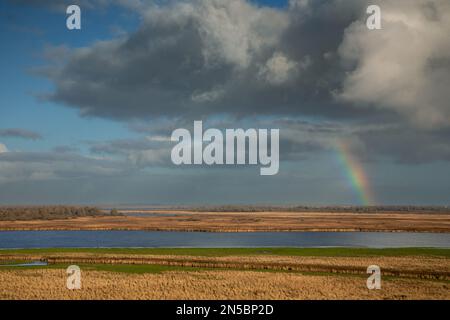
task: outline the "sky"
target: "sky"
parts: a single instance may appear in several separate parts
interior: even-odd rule
[[[27,204],[157,204],[180,205],[237,204],[308,205],[450,205],[450,3],[446,0],[316,0],[195,0],[191,1],[151,0],[77,0],[6,0],[0,4],[0,205]],[[194,120],[203,120],[204,126],[223,130],[229,128],[276,128],[280,130],[280,171],[275,176],[260,176],[258,166],[176,166],[170,161],[172,131],[177,128],[192,129]],[[65,10],[69,4],[78,4],[81,10],[81,30],[67,30]],[[382,30],[369,30],[366,26],[368,4],[377,4],[381,7]]]

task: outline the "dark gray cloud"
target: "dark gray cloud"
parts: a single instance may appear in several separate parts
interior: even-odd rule
[[[399,127],[394,127],[376,131],[368,130],[358,133],[357,137],[365,146],[364,150],[359,151],[364,153],[365,157],[374,160],[380,157],[390,158],[401,164],[419,164],[440,161],[450,161],[450,130],[446,129],[433,131],[417,131],[414,127],[401,126]]]
[[[383,124],[371,123],[345,123],[334,121],[309,121],[291,118],[287,119],[274,120],[271,125],[283,128],[280,137],[280,152],[282,160],[290,160],[303,159],[316,155],[320,152],[333,152],[336,148],[337,143],[345,142],[352,153],[364,162],[381,162],[387,159],[399,164],[421,164],[442,161],[450,161],[450,130],[446,128],[430,130],[420,130],[409,124],[394,122],[388,122]]]
[[[137,139],[121,139],[102,142],[89,142],[91,153],[97,155],[108,155],[119,156],[127,162],[129,166],[139,167],[137,168],[152,167],[169,166],[172,164],[170,158],[171,147],[174,145],[170,141],[170,137],[162,136],[148,136]]]
[[[219,0],[173,1],[163,5],[142,7],[142,24],[136,31],[109,41],[99,42],[89,47],[74,50],[66,63],[47,66],[45,74],[55,83],[55,90],[45,98],[78,109],[82,115],[112,118],[122,120],[165,117],[197,118],[225,114],[241,117],[259,115],[310,115],[336,119],[365,118],[381,115],[399,117],[420,127],[449,126],[448,89],[450,74],[445,62],[449,60],[450,48],[446,40],[450,27],[448,20],[450,5],[444,0],[399,1],[389,0],[377,1],[382,6],[383,30],[372,32],[365,27],[367,1],[291,1],[288,8],[281,9],[256,7],[243,0],[223,1]],[[427,46],[422,44],[417,37],[427,40]]]
[[[281,128],[280,135],[280,158],[282,162],[314,159],[335,151],[338,143],[345,142],[350,150],[362,161],[370,163],[382,161],[388,159],[399,164],[419,164],[440,161],[450,161],[450,133],[449,129],[419,130],[410,124],[379,118],[375,121],[362,121],[345,122],[334,120],[307,120],[303,118],[286,117],[282,118],[253,118],[237,119],[224,117],[215,120],[210,119],[203,122],[204,130],[212,127],[221,130],[228,128]],[[129,126],[133,130],[147,136],[136,139],[124,139],[102,142],[90,142],[90,149],[93,154],[106,154],[132,157],[133,153],[146,152],[162,155],[156,162],[149,161],[143,166],[166,165],[170,164],[169,153],[174,143],[168,141],[172,130],[181,127],[193,131],[193,121],[184,119],[177,122],[161,122],[135,123]]]
[[[55,88],[43,98],[77,109],[82,116],[100,117],[126,122],[132,130],[146,136],[141,138],[94,142],[87,144],[93,158],[70,155],[77,150],[61,149],[49,154],[33,155],[34,159],[12,161],[17,155],[2,153],[0,165],[10,169],[8,177],[80,176],[97,173],[116,175],[129,170],[169,166],[171,143],[166,139],[176,127],[192,128],[192,120],[204,119],[206,126],[220,128],[281,128],[280,157],[282,162],[298,161],[332,151],[338,140],[345,140],[360,159],[369,162],[387,158],[399,163],[415,164],[450,160],[449,128],[450,124],[450,71],[449,67],[450,55],[450,3],[446,0],[385,0],[375,1],[382,6],[383,29],[371,32],[364,26],[368,0],[322,0],[312,1],[292,0],[287,8],[280,9],[259,7],[243,0],[196,0],[192,1],[172,1],[159,5],[148,5],[134,1],[134,8],[139,8],[142,21],[137,30],[81,48],[47,47],[44,53],[50,64],[36,71],[50,79]],[[101,1],[82,2],[87,7],[104,6]],[[47,1],[41,1],[42,5],[53,5]],[[66,2],[51,2],[60,6]],[[122,6],[126,2],[114,1]]]
[[[152,140],[148,138],[142,138],[140,139],[123,139],[115,140],[104,142],[90,142],[90,150],[92,153],[113,154],[122,154],[129,151],[137,151],[150,149],[159,147],[163,144],[159,141]]]
[[[288,7],[280,9],[257,6],[243,0],[154,1],[58,0],[9,0],[19,5],[31,5],[61,12],[70,4],[81,4],[82,10],[103,9],[113,4],[129,8],[140,15],[141,23],[135,31],[128,33],[119,28],[113,39],[93,43],[83,48],[71,48],[63,45],[45,46],[43,53],[48,65],[32,70],[48,78],[55,87],[43,98],[76,109],[82,116],[106,118],[124,122],[137,138],[84,142],[80,144],[55,147],[48,152],[14,152],[14,146],[0,143],[0,203],[104,202],[177,203],[268,203],[343,204],[354,203],[353,193],[339,163],[334,163],[337,143],[344,141],[371,177],[370,181],[380,200],[389,203],[447,203],[450,155],[449,109],[450,51],[449,0],[376,0],[382,6],[383,30],[370,32],[364,26],[366,0],[291,0]],[[174,129],[182,127],[192,130],[193,120],[204,120],[204,128],[280,128],[280,173],[271,177],[260,177],[256,167],[171,167],[169,136]],[[39,139],[38,133],[10,130],[3,136]]]
[[[24,5],[31,6],[40,7],[60,12],[66,12],[66,8],[70,5],[79,5],[83,9],[87,9],[91,10],[94,9],[105,8],[112,5],[120,5],[120,6],[132,9],[139,9],[143,6],[146,1],[136,0],[7,0],[11,3],[17,5]]]
[[[118,161],[111,160],[106,158],[100,158],[88,157],[74,154],[51,152],[4,152],[0,154],[0,183],[16,181],[24,181],[47,180],[90,177],[109,176],[116,176],[124,174],[133,169]]]
[[[136,166],[141,168],[148,167],[174,167],[170,158],[171,150],[176,143],[170,141],[170,136],[147,136],[149,137],[138,139],[122,139],[103,142],[90,142],[90,152],[94,155],[107,155],[118,156],[127,161],[132,166]],[[281,132],[280,141],[280,156],[283,161],[293,161],[310,158],[319,152],[326,151],[328,146],[318,139],[314,139],[310,137],[298,139],[296,138],[302,135],[304,131],[287,131],[285,130]],[[224,132],[225,127],[215,127]],[[188,125],[187,129],[191,129]]]
[[[259,8],[244,1],[214,1],[181,2],[149,9],[143,14],[143,22],[137,31],[127,36],[95,44],[91,47],[75,50],[65,65],[47,69],[47,75],[56,84],[55,91],[46,98],[79,109],[82,115],[106,117],[124,120],[166,116],[191,118],[219,114],[229,114],[239,116],[285,114],[307,114],[348,117],[352,117],[368,113],[350,105],[343,106],[332,98],[332,91],[342,79],[344,73],[336,63],[337,51],[345,30],[360,13],[360,5],[340,7],[338,3],[329,4],[321,2],[305,9],[294,4],[287,10]],[[322,34],[325,30],[319,27],[313,42],[309,31],[324,22],[332,32],[327,37]],[[332,13],[353,7],[350,13],[337,17]]]
[[[79,152],[79,149],[76,147],[72,146],[60,145],[62,146],[57,146],[53,148],[52,149],[53,152],[58,153],[75,153]]]
[[[37,140],[42,139],[42,135],[36,132],[24,129],[16,128],[10,128],[6,129],[0,129],[0,137],[15,138],[19,138],[31,140]]]

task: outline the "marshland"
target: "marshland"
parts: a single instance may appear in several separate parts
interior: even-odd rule
[[[235,210],[227,206],[227,210],[199,208],[135,208],[121,209],[57,210],[58,215],[40,217],[41,209],[28,209],[27,219],[16,220],[5,217],[0,224],[0,299],[450,299],[450,250],[449,246],[450,214],[444,209],[424,208],[420,209],[384,208],[360,211],[349,208],[297,210],[287,208]],[[83,287],[79,290],[68,290],[65,285],[67,277],[66,268],[70,265],[78,265],[81,269]],[[382,290],[369,290],[366,286],[368,265],[380,265],[382,277]]]
[[[16,261],[46,261],[49,265],[41,265],[20,267],[8,266],[0,268],[0,298],[5,299],[450,299],[450,250],[416,248],[396,249],[286,248],[174,249],[49,249],[3,250],[0,256],[0,264]],[[66,267],[72,264],[78,264],[82,271],[82,289],[70,291],[65,287]],[[368,290],[366,286],[366,267],[371,264],[379,264],[382,274],[382,290]]]

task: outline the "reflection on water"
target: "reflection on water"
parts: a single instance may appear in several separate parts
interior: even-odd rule
[[[450,233],[397,233],[375,232],[269,232],[235,233],[183,232],[137,231],[0,231],[0,248],[57,248],[65,247],[69,248],[80,247],[177,247],[306,247],[368,247],[377,248],[400,247],[450,247]]]

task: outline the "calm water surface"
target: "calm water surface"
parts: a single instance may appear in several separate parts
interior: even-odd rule
[[[373,232],[270,232],[234,233],[180,232],[136,231],[0,231],[0,248],[33,248],[86,247],[90,248],[101,247],[216,247],[363,247],[378,248],[401,247],[450,247],[450,233],[395,233]]]

